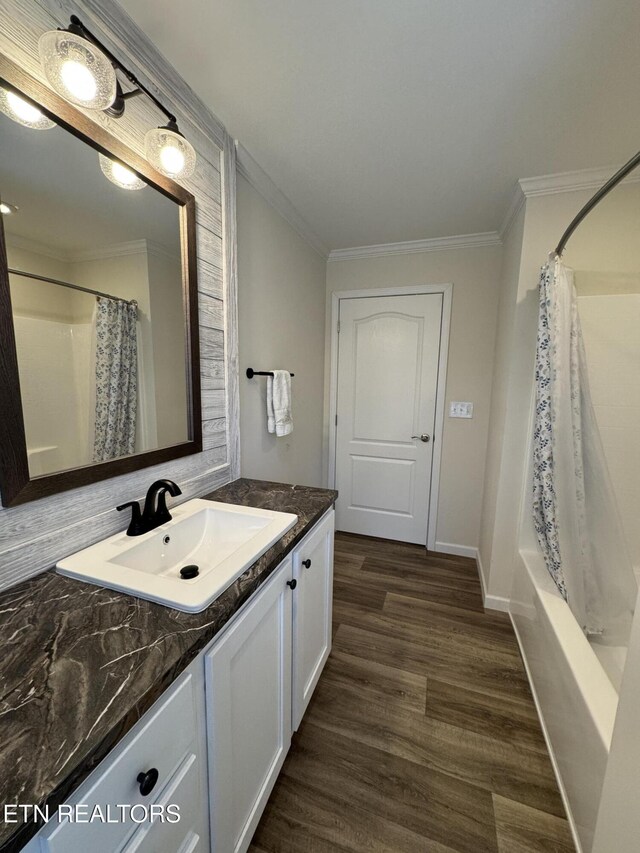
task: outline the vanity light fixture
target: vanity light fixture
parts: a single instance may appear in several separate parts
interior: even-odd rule
[[[159,171],[172,179],[189,177],[195,171],[196,152],[179,130],[176,117],[164,107],[155,95],[138,80],[81,21],[76,15],[71,15],[69,28],[46,32],[39,38],[39,53],[45,76],[56,92],[75,105],[104,111],[109,116],[119,118],[123,115],[128,99],[145,94],[166,117],[168,121],[166,125],[148,131],[145,138],[146,159]],[[124,92],[116,72],[121,74],[135,88]],[[107,175],[101,159],[101,167],[108,178],[121,187],[125,184],[113,179],[113,170]],[[126,189],[139,189],[129,184]]]
[[[153,166],[167,176],[173,178],[181,177],[186,178],[190,177],[195,170],[196,156],[194,148],[182,135],[175,120],[170,120],[166,126],[149,130],[145,137],[145,150],[147,158]]]
[[[0,111],[7,115],[11,119],[24,126],[35,129],[49,129],[56,126],[55,122],[51,120],[35,106],[23,97],[20,96],[11,90],[0,88]]]
[[[60,30],[45,32],[39,39],[38,46],[41,62],[46,78],[55,91],[68,101],[76,105],[92,109],[104,110],[110,107],[116,98],[117,82],[116,74],[113,64],[98,47],[82,35],[82,31],[72,22],[68,30]]]
[[[120,188],[128,190],[137,190],[142,189],[147,185],[133,170],[116,160],[111,159],[102,154],[99,154],[99,162],[101,170],[107,179]]]
[[[10,204],[7,202],[0,202],[0,215],[10,215],[15,213],[20,209],[16,205]]]

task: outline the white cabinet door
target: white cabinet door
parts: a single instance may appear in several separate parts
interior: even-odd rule
[[[263,809],[288,751],[291,737],[291,669],[292,581],[292,562],[290,556],[266,583],[264,587],[205,655],[205,667],[209,753],[209,776],[212,846],[213,853],[243,853],[247,850]]]
[[[297,730],[330,651],[331,642],[333,572],[334,512],[330,510],[294,552],[294,576],[297,582],[293,598],[293,729]]]

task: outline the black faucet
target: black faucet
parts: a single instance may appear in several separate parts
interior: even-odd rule
[[[183,493],[174,481],[162,479],[153,483],[148,489],[143,510],[141,511],[139,502],[135,501],[125,503],[117,507],[118,512],[128,508],[132,508],[132,516],[127,532],[127,536],[138,536],[150,531],[171,520],[172,517],[166,505],[166,492],[175,497]]]

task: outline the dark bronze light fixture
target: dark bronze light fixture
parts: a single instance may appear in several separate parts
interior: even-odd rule
[[[176,118],[108,49],[82,22],[77,16],[71,15],[69,28],[45,32],[39,39],[39,53],[46,78],[55,91],[71,103],[85,108],[102,110],[111,117],[119,118],[124,114],[127,100],[145,94],[167,118],[167,125],[149,130],[145,138],[146,159],[159,171],[172,179],[189,178],[195,170],[196,154],[193,147],[180,132]],[[116,72],[121,74],[134,88],[124,91]],[[129,184],[128,189],[141,188]],[[113,181],[122,187],[123,182]],[[112,181],[112,175],[105,173]]]

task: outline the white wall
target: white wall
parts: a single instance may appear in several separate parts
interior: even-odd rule
[[[327,266],[327,319],[326,340],[328,360],[331,330],[331,297],[334,292],[355,289],[446,283],[453,283],[453,299],[445,404],[452,400],[474,402],[474,417],[470,420],[445,418],[436,539],[439,544],[475,549],[479,541],[480,518],[488,428],[501,256],[501,246],[489,247],[379,256],[370,258],[330,261]],[[328,464],[328,433],[329,371],[327,359],[325,386],[324,455],[326,472]]]
[[[238,267],[241,469],[243,476],[316,486],[323,486],[322,450],[325,274],[325,262],[243,177],[239,177],[237,190]],[[289,436],[278,438],[268,433],[266,427],[266,377],[247,379],[244,374],[247,366],[258,370],[287,369],[296,374],[292,381],[294,430]]]
[[[489,571],[491,564],[494,541],[493,537],[500,481],[500,469],[507,414],[507,403],[509,383],[509,364],[508,355],[513,345],[515,326],[516,294],[519,278],[525,215],[523,204],[504,239],[500,279],[500,289],[490,410],[490,414],[478,557],[479,567],[485,589],[489,588]]]

